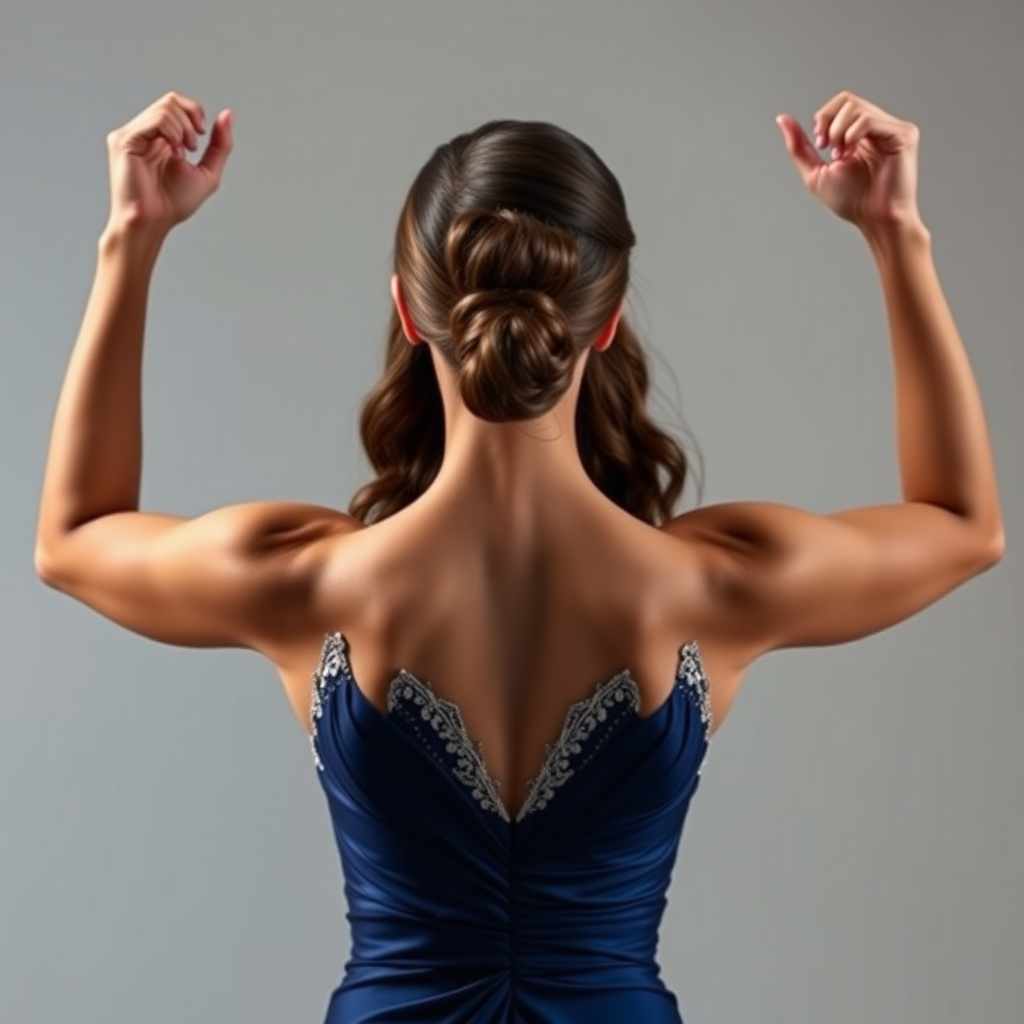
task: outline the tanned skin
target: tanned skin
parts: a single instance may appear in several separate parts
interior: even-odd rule
[[[56,408],[38,519],[34,566],[43,582],[134,632],[171,645],[252,648],[272,662],[298,720],[309,730],[310,680],[325,632],[345,632],[354,676],[369,699],[383,709],[387,683],[405,666],[458,703],[511,807],[518,804],[569,704],[626,665],[641,688],[641,714],[652,711],[671,689],[680,642],[697,638],[710,682],[714,730],[722,725],[751,663],[772,649],[851,642],[905,620],[1000,561],[1005,541],[995,472],[978,388],[932,261],[932,239],[916,204],[919,129],[851,93],[841,92],[816,111],[812,142],[792,117],[778,117],[783,143],[809,192],[860,230],[879,276],[888,315],[896,398],[896,438],[902,494],[893,504],[818,514],[774,502],[733,502],[697,508],[655,528],[628,515],[593,487],[578,458],[573,417],[583,366],[613,344],[620,309],[580,359],[572,388],[550,413],[526,424],[487,424],[466,411],[447,366],[430,347],[445,406],[447,450],[439,476],[417,503],[371,527],[336,509],[297,502],[256,502],[221,508],[192,519],[139,509],[142,456],[141,369],[147,298],[162,243],[220,186],[233,142],[231,111],[217,115],[198,163],[187,158],[208,129],[202,105],[175,92],[164,96],[108,137],[112,209],[98,243],[94,283]],[[396,276],[391,291],[410,344],[426,344],[415,329]]]

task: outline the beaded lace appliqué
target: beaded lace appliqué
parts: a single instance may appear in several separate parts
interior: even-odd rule
[[[326,700],[337,686],[342,668],[348,673],[349,669],[346,653],[346,641],[339,631],[325,637],[318,665],[312,675],[313,686],[312,691],[311,718],[312,726],[310,740],[315,765],[321,772],[325,769],[317,748],[318,724],[322,717]]]
[[[621,672],[598,687],[590,697],[571,706],[559,739],[548,746],[541,771],[528,784],[526,799],[516,816],[517,821],[546,806],[554,794],[601,746],[627,714],[636,712],[639,706],[639,688],[627,672]],[[425,740],[442,764],[441,749],[452,758],[451,769],[457,778],[466,785],[482,808],[497,813],[505,822],[512,819],[499,794],[500,783],[487,772],[479,743],[473,743],[469,738],[456,704],[438,696],[428,684],[402,670],[390,686],[388,701],[389,711],[400,714]],[[420,722],[431,726],[433,737],[417,728]],[[431,739],[437,741],[438,751]]]
[[[558,789],[603,745],[625,713],[635,714],[640,706],[639,688],[627,670],[623,671],[599,686],[591,697],[570,706],[564,726],[558,739],[546,747],[546,754],[540,773],[528,783],[527,795],[517,818],[521,819],[547,806]]]
[[[499,795],[500,783],[488,773],[480,745],[470,740],[457,704],[438,696],[430,685],[402,668],[389,685],[387,701],[388,713],[399,718],[418,736],[431,756],[467,787],[482,809],[496,813],[504,821],[512,820]],[[540,772],[528,782],[526,799],[516,816],[517,821],[548,806],[558,789],[595,755],[625,718],[638,712],[640,703],[639,689],[629,670],[624,670],[598,686],[591,696],[570,706],[560,734],[554,743],[548,744]],[[317,748],[317,728],[327,700],[338,684],[343,669],[350,676],[345,637],[339,632],[327,635],[313,680],[311,747],[318,770],[325,770]],[[681,646],[676,682],[696,704],[705,733],[705,750],[697,775],[703,771],[712,717],[709,687],[696,641],[690,641]]]
[[[697,773],[701,774],[707,758],[712,720],[712,711],[709,682],[705,674],[697,642],[692,640],[684,643],[680,650],[680,664],[677,676],[679,683],[696,701],[701,721],[704,726],[705,748]]]
[[[475,744],[470,740],[457,705],[437,695],[428,684],[403,670],[392,682],[389,689],[387,706],[390,713],[400,715],[426,743],[427,748],[443,766],[449,766],[457,779],[469,788],[473,797],[483,809],[495,812],[504,820],[509,820],[509,816],[498,794],[499,783],[487,773],[479,743]],[[454,760],[448,762],[439,754],[441,749]],[[420,730],[421,723],[430,727],[428,731]]]

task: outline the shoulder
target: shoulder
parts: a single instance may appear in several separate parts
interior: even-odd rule
[[[670,519],[660,527],[661,531],[681,543],[697,565],[707,589],[712,597],[733,604],[754,581],[753,564],[770,560],[772,551],[777,553],[786,546],[786,532],[792,528],[786,506],[767,502],[729,502],[700,507]]]
[[[363,528],[363,524],[348,514],[327,506],[294,501],[254,501],[215,509],[199,518],[206,519],[211,530],[220,529],[225,539],[243,547],[250,547],[255,550],[281,545],[299,545],[345,536]]]
[[[1001,553],[972,521],[938,505],[916,502],[861,507],[824,514],[774,502],[732,502],[696,509],[665,524],[665,531],[701,549],[714,596],[727,626],[752,657],[777,648],[847,643],[887,628],[922,610],[995,563]]]
[[[321,505],[290,501],[263,501],[231,506],[209,514],[210,535],[219,535],[219,542],[211,537],[210,544],[229,552],[246,569],[245,580],[253,589],[253,597],[268,613],[268,628],[288,628],[285,623],[292,622],[297,629],[318,628],[316,612],[333,566],[350,557],[351,546],[366,528],[362,522],[339,510]]]
[[[302,628],[319,592],[319,582],[337,544],[363,527],[359,521],[334,509],[300,502],[260,501],[222,507],[191,517],[133,511],[108,514],[79,525],[37,559],[37,572],[46,583],[133,632],[177,646],[245,646],[259,649]]]

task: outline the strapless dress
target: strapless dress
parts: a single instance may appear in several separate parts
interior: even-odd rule
[[[327,1004],[323,1024],[682,1024],[677,998],[661,979],[657,953],[659,927],[688,808],[699,783],[709,744],[711,715],[708,683],[695,640],[681,645],[673,690],[653,713],[640,717],[638,685],[624,669],[567,710],[561,733],[550,746],[518,812],[511,816],[455,704],[439,696],[428,683],[401,669],[389,685],[386,713],[371,703],[352,676],[343,633],[326,635],[314,676],[311,745],[340,857],[351,937],[350,954]]]

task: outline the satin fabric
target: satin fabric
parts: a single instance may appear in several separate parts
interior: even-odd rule
[[[710,707],[696,645],[681,659],[675,687],[654,713],[641,718],[629,699],[632,678],[622,672],[603,705],[585,708],[591,722],[561,747],[547,801],[519,819],[509,819],[486,799],[488,777],[473,773],[473,755],[455,705],[425,706],[414,703],[429,687],[406,674],[404,679],[421,687],[418,694],[395,678],[386,714],[371,703],[351,676],[341,633],[327,637],[315,680],[313,749],[341,861],[352,943],[340,983],[329,999],[323,1024],[683,1024],[676,998],[661,980],[656,956],[659,927],[685,818],[707,750]],[[454,742],[443,721],[459,727]]]

